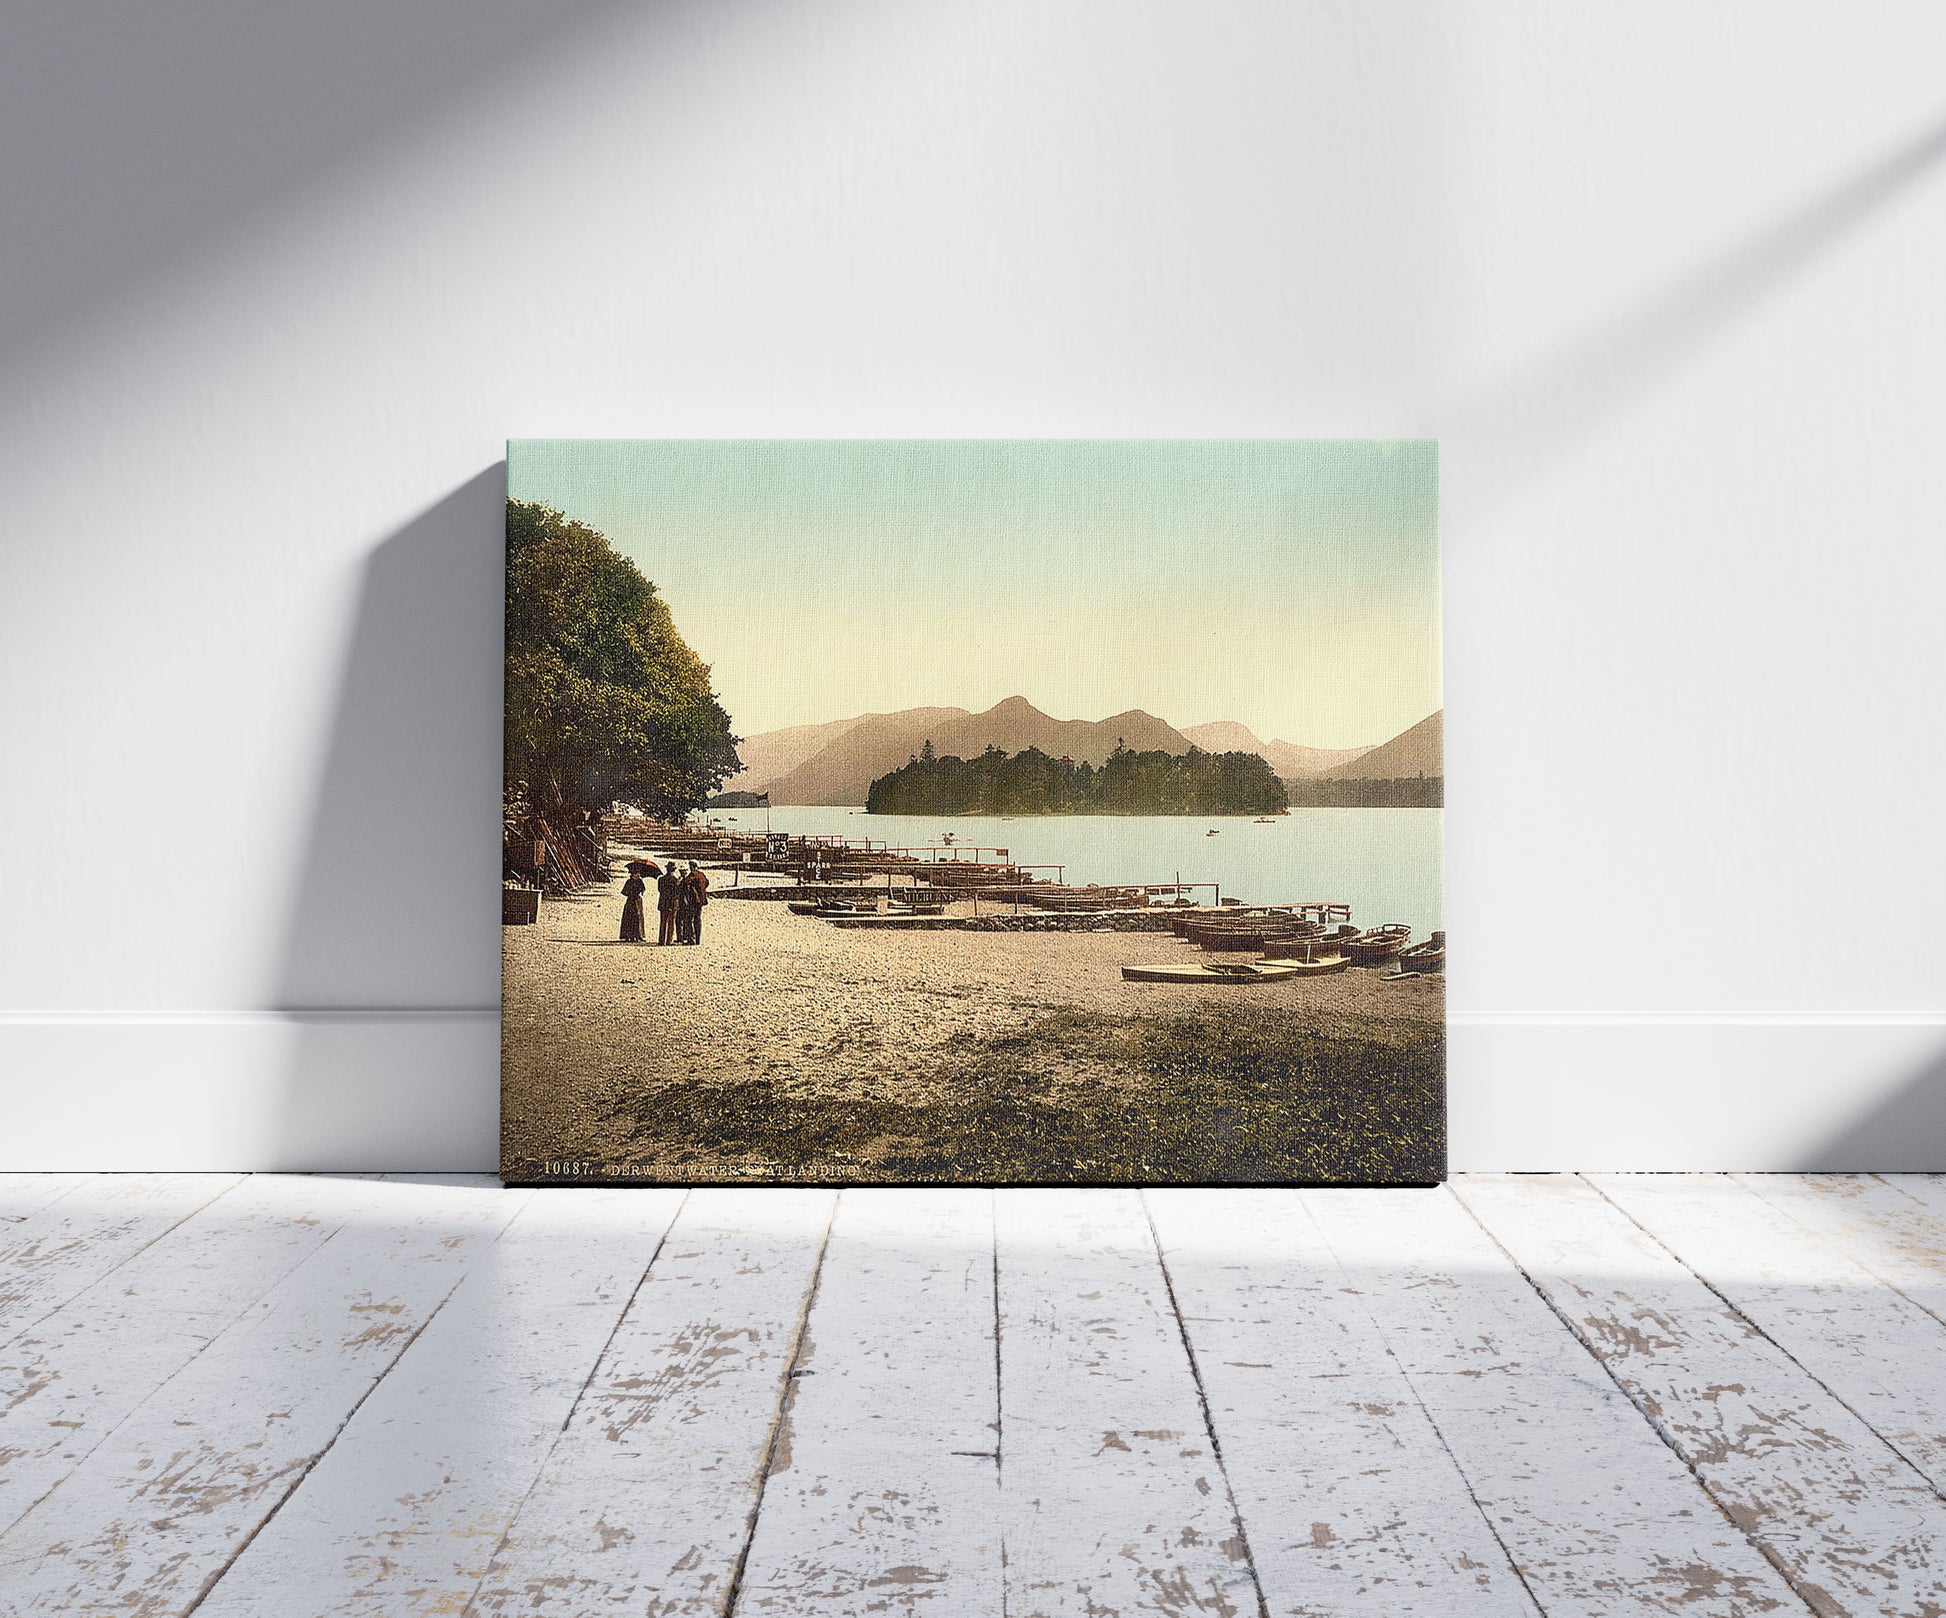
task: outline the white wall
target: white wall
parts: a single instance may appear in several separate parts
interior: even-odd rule
[[[440,3],[22,0],[0,66],[0,447],[6,487],[0,655],[6,905],[0,935],[0,1156],[7,1166],[489,1166],[493,1158],[499,446],[519,435],[1438,435],[1445,445],[1456,1167],[1946,1166],[1946,995],[1932,938],[1946,912],[1934,703],[1945,662],[1941,373],[1946,370],[1946,13],[1920,0],[1611,4],[1140,0]]]

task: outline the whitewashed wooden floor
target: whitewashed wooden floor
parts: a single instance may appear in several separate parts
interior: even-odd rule
[[[1474,1177],[1424,1192],[510,1191],[463,1177],[10,1176],[0,1191],[0,1613],[271,1615],[548,1614],[1329,1615],[1946,1613],[1946,1181],[1919,1177]]]

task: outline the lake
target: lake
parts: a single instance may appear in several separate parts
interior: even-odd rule
[[[1000,847],[1021,865],[1065,866],[1065,874],[1045,869],[1034,874],[1075,884],[1218,883],[1225,897],[1263,904],[1324,900],[1348,902],[1359,926],[1407,922],[1419,936],[1442,926],[1440,809],[1302,808],[1260,826],[1247,817],[1187,816],[1099,816],[947,817],[872,815],[845,807],[777,806],[769,810],[769,828],[803,835],[835,835],[910,847],[941,844],[949,831],[960,848]],[[746,831],[765,827],[765,810],[744,808],[711,814]],[[1206,887],[1192,896],[1207,903],[1212,896]]]

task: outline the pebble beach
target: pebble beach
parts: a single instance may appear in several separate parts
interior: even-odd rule
[[[773,902],[712,896],[698,947],[621,944],[619,880],[542,904],[538,924],[504,928],[503,1160],[511,1178],[742,1182],[759,1177],[909,1180],[956,1177],[950,1161],[926,1173],[925,1117],[986,1104],[996,1084],[1022,1089],[1036,1121],[1045,1113],[1140,1107],[1153,1039],[1130,1047],[1128,1032],[1191,1027],[1213,1015],[1318,1047],[1407,1048],[1439,1041],[1444,1021],[1443,979],[1427,976],[1385,981],[1376,970],[1241,987],[1124,982],[1122,965],[1198,959],[1198,951],[1169,933],[1094,932],[1031,933],[841,929]],[[708,1111],[710,1095],[743,1121],[730,1129]],[[1074,1159],[1063,1177],[1092,1178],[1085,1158]],[[887,1126],[875,1140],[869,1121],[882,1115]],[[777,1120],[776,1139],[765,1139],[765,1117]]]

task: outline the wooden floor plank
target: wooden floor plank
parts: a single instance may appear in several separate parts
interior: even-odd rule
[[[1449,1193],[1410,1191],[1309,1191],[1299,1194],[1343,1267],[1345,1283],[1362,1303],[1547,1618],[1615,1618],[1642,1613],[1733,1615],[1802,1613],[1804,1602],[1727,1517],[1532,1286]]]
[[[84,1459],[106,1436],[350,1218],[373,1210],[376,1186],[317,1177],[255,1175],[208,1204],[0,1349],[0,1531],[4,1531]]]
[[[1595,1175],[1586,1178],[1906,1458],[1940,1492],[1946,1495],[1946,1326],[1837,1247],[1725,1175]]]
[[[836,1196],[820,1190],[714,1190],[693,1191],[495,1557],[469,1612],[586,1618],[599,1613],[712,1614],[722,1611],[749,1540],[751,1520],[771,1460],[788,1375],[797,1353]]]
[[[68,1173],[0,1172],[0,1227],[19,1223],[41,1208],[78,1189],[99,1176],[86,1173]]]
[[[478,1178],[0,1177],[0,1290],[21,1333],[0,1365],[0,1611],[240,1617],[462,1613],[838,1613],[1363,1615],[1925,1614],[1946,1582],[1946,1181],[1936,1176],[1466,1178],[1448,1192],[1000,1192],[945,1191],[696,1193],[642,1278],[678,1192],[503,1192]]]
[[[1398,1618],[1469,1618],[1473,1615],[1534,1615],[1538,1610],[1405,1377],[1308,1214],[1289,1191],[1169,1190],[1145,1194],[1208,1401],[1268,1609],[1274,1615]]]
[[[1773,1559],[1814,1609],[1833,1613],[1907,1615],[1925,1611],[1946,1589],[1946,1505],[1918,1472],[1818,1381],[1592,1186],[1574,1176],[1468,1176],[1457,1193],[1548,1297],[1735,1520]]]
[[[155,1618],[187,1612],[280,1505],[456,1284],[468,1263],[517,1210],[526,1195],[483,1183],[474,1187],[404,1184],[354,1186],[348,1197],[383,1191],[370,1210],[352,1219],[129,1417],[0,1539],[0,1585],[8,1590],[11,1614],[113,1613]]]
[[[736,1606],[737,1614],[829,1615],[924,1610],[968,1618],[998,1617],[1002,1609],[993,1198],[986,1190],[863,1189],[842,1194]]]
[[[0,1346],[90,1287],[200,1209],[242,1182],[243,1176],[230,1174],[104,1174],[33,1210],[20,1220],[0,1228]]]
[[[387,1618],[460,1612],[475,1589],[681,1204],[681,1191],[553,1189],[531,1198],[497,1243],[481,1254],[443,1308],[364,1403],[325,1457],[198,1608],[198,1618]]]
[[[1801,1175],[1739,1174],[1733,1179],[1823,1238],[1937,1318],[1946,1321],[1946,1195],[1939,1176]]]
[[[1871,1178],[1919,1202],[1930,1211],[1937,1229],[1946,1235],[1946,1173],[1883,1173]]]
[[[1139,1195],[1120,1191],[1015,1191],[1000,1196],[997,1213],[1002,1412],[1002,1488],[1009,1618],[1047,1618],[1067,1614],[1250,1614],[1261,1610],[1246,1542],[1207,1424],[1193,1370]]]

